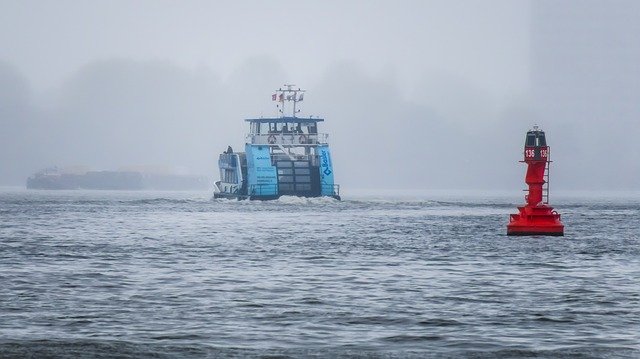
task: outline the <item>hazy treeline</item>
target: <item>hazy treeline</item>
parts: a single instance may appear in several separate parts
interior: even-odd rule
[[[189,71],[167,63],[116,60],[93,63],[79,70],[56,91],[38,97],[33,94],[28,83],[14,67],[4,63],[0,70],[2,102],[10,106],[2,106],[2,171],[0,179],[5,183],[22,183],[27,175],[45,166],[84,164],[99,168],[113,168],[135,164],[161,164],[188,168],[194,173],[216,175],[217,154],[228,145],[241,146],[247,127],[243,118],[277,114],[269,96],[287,74],[276,63],[268,60],[248,61],[228,80],[223,82],[209,70]],[[340,182],[352,187],[377,188],[438,188],[479,186],[488,187],[499,177],[504,184],[505,177],[521,177],[516,162],[524,133],[529,123],[518,104],[511,108],[500,108],[483,96],[482,91],[466,87],[456,79],[432,81],[426,77],[414,96],[426,98],[420,102],[405,99],[391,78],[372,77],[362,72],[353,64],[345,63],[329,68],[322,81],[306,86],[310,91],[302,105],[304,115],[323,116],[328,121],[322,126],[330,135]],[[430,103],[431,96],[442,91],[456,98],[443,103]],[[494,172],[490,179],[485,175]]]
[[[527,72],[528,83],[509,78],[513,68],[500,75],[500,66],[490,66],[491,55],[499,64],[504,53],[490,52],[497,39],[487,38],[484,42],[454,43],[460,38],[451,38],[452,46],[469,49],[470,57],[454,60],[483,66],[494,75],[480,83],[462,71],[433,67],[408,77],[401,70],[403,61],[395,59],[391,67],[373,72],[359,61],[338,56],[321,67],[308,67],[307,83],[296,82],[292,72],[274,55],[249,56],[229,70],[210,65],[187,67],[170,60],[143,60],[109,56],[77,68],[56,85],[43,89],[32,84],[17,63],[0,59],[0,184],[22,184],[28,175],[46,166],[87,165],[100,170],[135,165],[160,165],[184,168],[192,173],[217,177],[217,155],[229,145],[241,148],[247,128],[243,118],[276,115],[274,103],[269,100],[274,89],[290,80],[308,90],[301,115],[323,116],[327,121],[320,130],[330,134],[338,182],[349,188],[467,188],[512,189],[523,187],[524,166],[519,165],[525,132],[536,122],[547,131],[554,162],[552,177],[555,188],[614,189],[637,189],[640,178],[640,80],[640,43],[635,39],[640,21],[639,6],[632,2],[580,2],[580,8],[571,2],[539,1],[531,3],[527,62],[518,65]],[[369,45],[396,50],[412,48],[405,35],[395,43],[390,34],[383,34],[389,42]],[[420,52],[408,52],[407,63],[415,64],[440,55],[419,47]]]

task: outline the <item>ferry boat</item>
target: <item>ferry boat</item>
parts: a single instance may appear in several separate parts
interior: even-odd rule
[[[249,125],[249,132],[246,136],[244,152],[234,152],[230,145],[219,157],[218,163],[220,174],[220,180],[215,182],[214,191],[214,198],[265,200],[277,199],[282,196],[317,197],[327,196],[340,200],[339,185],[334,183],[334,174],[327,134],[318,132],[319,125],[325,119],[312,117],[296,117],[299,112],[298,104],[304,100],[305,90],[293,88],[296,85],[286,85],[271,96],[277,104],[279,117],[246,119]],[[285,115],[288,109],[291,114]]]

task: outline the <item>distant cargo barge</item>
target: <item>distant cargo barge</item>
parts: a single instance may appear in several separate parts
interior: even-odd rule
[[[27,179],[26,186],[29,189],[68,190],[86,189],[95,190],[206,190],[210,187],[206,177],[166,174],[150,174],[132,171],[88,171],[84,173],[66,173],[55,168],[50,168],[38,172]]]

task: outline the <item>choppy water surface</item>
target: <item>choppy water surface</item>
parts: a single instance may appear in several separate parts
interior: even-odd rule
[[[503,197],[427,196],[417,199],[361,197],[343,200],[287,198],[271,202],[211,200],[208,193],[94,192],[61,192],[0,190],[0,356],[169,356],[173,357],[232,356],[445,356],[508,357],[531,356],[554,357],[639,357],[640,351],[640,202],[638,198],[591,199],[580,196],[554,200],[567,228],[565,238],[543,237],[512,238],[505,235],[506,220],[519,199]]]

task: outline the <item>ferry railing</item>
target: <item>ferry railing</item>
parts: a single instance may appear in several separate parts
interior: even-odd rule
[[[262,144],[267,145],[272,144],[279,145],[303,145],[301,146],[309,145],[326,144],[328,139],[328,134],[324,133],[315,134],[293,133],[270,133],[266,134],[247,134],[246,139],[247,143],[256,144]]]
[[[232,184],[224,184],[220,181],[216,181],[213,185],[217,188],[218,192],[225,193],[236,194],[238,193],[240,188],[238,185]]]
[[[278,185],[276,184],[254,184],[249,187],[249,195],[277,195],[278,193]]]

